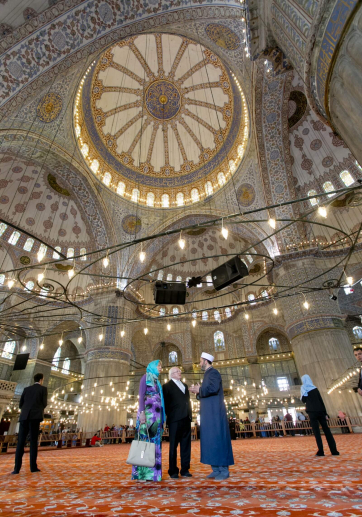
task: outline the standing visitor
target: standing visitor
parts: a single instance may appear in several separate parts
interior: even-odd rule
[[[332,455],[340,455],[337,450],[335,441],[326,421],[328,417],[324,403],[319,391],[313,384],[309,375],[302,375],[301,398],[306,405],[306,411],[309,416],[312,429],[317,443],[318,449],[316,456],[324,456],[323,444],[319,428],[320,423],[325,435]]]
[[[234,464],[233,454],[229,428],[224,399],[222,380],[219,371],[213,368],[212,364],[214,357],[208,353],[202,352],[200,360],[200,367],[205,372],[202,387],[198,384],[190,387],[190,392],[195,393],[200,403],[200,436],[201,458],[202,463],[211,465],[213,472],[206,477],[213,478],[217,480],[223,480],[229,478],[229,466]]]
[[[148,440],[148,435],[151,442],[155,444],[155,463],[154,467],[148,467],[132,466],[132,480],[142,480],[161,481],[162,477],[162,430],[165,419],[165,410],[162,387],[159,380],[159,376],[162,370],[162,363],[158,359],[149,363],[146,370],[146,374],[140,379],[139,396],[139,405],[136,428],[140,440]]]
[[[354,352],[355,358],[361,363],[361,367],[358,379],[358,384],[354,389],[361,397],[362,395],[362,348],[360,347],[359,347],[354,350]]]
[[[39,434],[40,423],[44,418],[44,410],[47,405],[47,388],[43,386],[43,373],[39,373],[34,376],[34,385],[25,388],[21,396],[19,407],[21,411],[19,420],[20,424],[17,447],[15,457],[15,464],[13,474],[19,474],[22,464],[22,460],[25,445],[28,434],[30,435],[30,468],[31,472],[40,472],[37,466],[38,440]]]

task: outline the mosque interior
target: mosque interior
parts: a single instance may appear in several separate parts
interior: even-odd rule
[[[139,380],[151,360],[162,359],[162,383],[167,380],[169,367],[180,366],[187,384],[203,380],[198,360],[203,351],[215,356],[214,366],[221,372],[228,415],[237,418],[269,417],[305,407],[300,399],[301,375],[309,374],[322,395],[329,413],[335,417],[340,409],[352,416],[362,416],[362,400],[352,389],[358,378],[353,349],[362,343],[362,149],[359,141],[362,127],[361,65],[362,11],[360,1],[320,0],[147,0],[0,0],[0,301],[0,414],[2,431],[16,432],[19,396],[37,373],[42,372],[50,394],[47,411],[55,425],[92,432],[110,424],[134,424],[137,413]],[[187,284],[185,304],[155,304],[154,293],[156,281]],[[222,289],[215,288],[213,270],[238,256],[249,272]],[[25,369],[13,370],[15,358],[29,353]],[[198,417],[199,403],[193,399],[194,419]]]

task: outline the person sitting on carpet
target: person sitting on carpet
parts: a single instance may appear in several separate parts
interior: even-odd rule
[[[91,446],[103,447],[102,446],[104,445],[100,442],[102,441],[98,434],[99,433],[95,433],[91,440]]]
[[[325,435],[332,455],[340,455],[337,450],[335,441],[327,423],[327,419],[328,417],[324,403],[319,391],[313,384],[309,375],[303,375],[301,379],[302,380],[301,393],[301,399],[306,405],[306,411],[310,419],[310,423],[317,443],[318,449],[316,456],[324,456],[323,444],[319,428],[320,423]]]

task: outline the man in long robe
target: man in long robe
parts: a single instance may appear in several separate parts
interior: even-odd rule
[[[202,352],[200,360],[200,367],[205,372],[202,385],[197,384],[189,388],[189,391],[195,393],[200,403],[200,430],[201,462],[212,466],[212,473],[206,477],[218,480],[223,480],[229,478],[229,466],[234,464],[229,427],[224,399],[221,375],[212,365],[214,358],[212,355]]]

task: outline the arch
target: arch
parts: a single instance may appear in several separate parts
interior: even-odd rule
[[[152,207],[154,206],[155,198],[155,196],[153,192],[149,192],[148,191],[146,200],[147,206]]]
[[[331,181],[327,181],[323,183],[323,190],[327,193],[331,192],[335,190],[335,188]],[[331,197],[335,194],[328,194],[328,197]]]
[[[110,173],[108,172],[106,172],[103,177],[103,183],[107,186],[109,186],[112,180],[112,177]]]
[[[164,208],[168,208],[170,205],[169,196],[168,194],[163,194],[161,197],[161,201],[163,209]]]
[[[348,170],[345,170],[341,172],[339,176],[344,184],[344,185],[348,187],[353,184],[355,180],[354,179]]]
[[[182,192],[178,192],[176,196],[176,200],[177,206],[183,206],[184,204],[184,194]]]
[[[52,365],[51,370],[53,370],[57,371],[58,369],[60,359],[61,351],[61,347],[59,346],[56,351],[53,357],[52,361]]]
[[[265,355],[269,355],[275,353],[291,353],[291,345],[288,337],[284,331],[277,327],[271,327],[270,325],[266,325],[265,328],[260,330],[256,338],[256,353],[261,356]],[[277,343],[272,343],[269,342],[273,339],[277,340]],[[273,344],[277,345],[275,350]]]
[[[182,354],[181,350],[177,345],[172,342],[160,342],[157,346],[153,353],[153,359],[156,360],[158,359],[162,361],[163,368],[171,367],[177,365],[182,365]],[[175,353],[177,357],[177,362],[174,361],[175,357]]]

